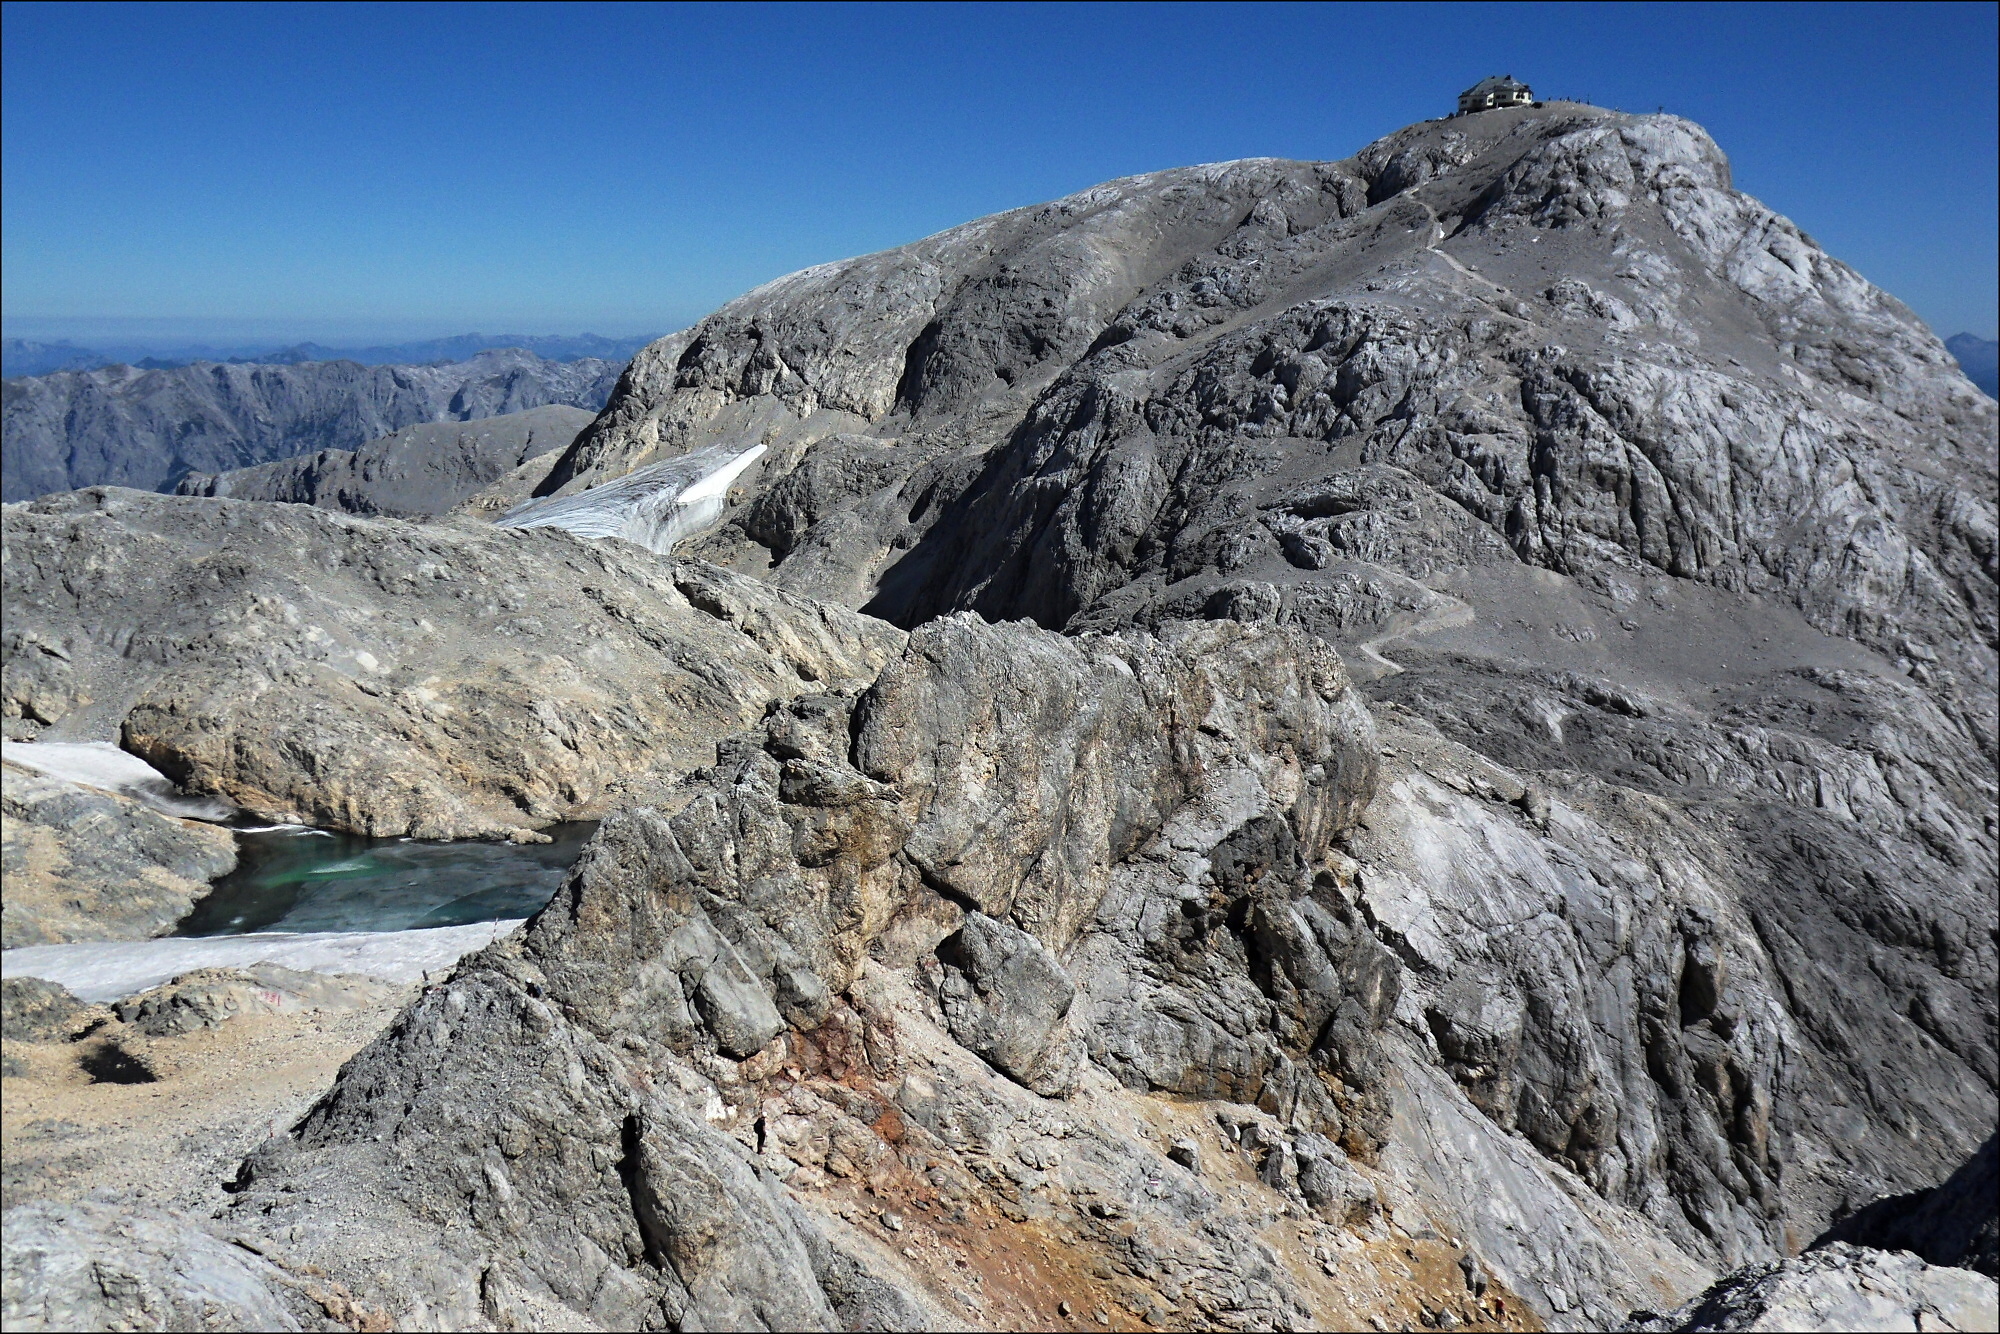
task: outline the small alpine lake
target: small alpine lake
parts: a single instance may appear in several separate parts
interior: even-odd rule
[[[238,868],[215,881],[211,890],[176,927],[177,936],[215,936],[267,931],[296,932],[398,931],[530,917],[548,902],[596,829],[596,822],[573,822],[549,828],[550,843],[528,844],[372,838],[289,825],[237,830]]]

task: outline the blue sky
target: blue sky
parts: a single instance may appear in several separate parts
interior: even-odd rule
[[[1513,72],[1547,95],[1692,116],[1731,154],[1736,180],[1921,313],[1940,332],[1996,332],[1997,6],[1963,5],[830,6],[6,4],[0,36],[0,307],[10,336],[405,338],[462,331],[639,333],[682,326],[738,292],[794,268],[901,243],[974,217],[1140,171],[1249,155],[1338,159],[1403,124],[1450,110],[1455,91],[1490,72]]]

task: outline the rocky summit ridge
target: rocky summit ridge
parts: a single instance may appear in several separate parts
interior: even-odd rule
[[[1911,313],[1731,184],[1723,153],[1691,122],[1554,103],[1413,125],[1340,162],[1240,161],[1139,176],[770,283],[638,354],[594,424],[438,518],[412,523],[297,505],[97,489],[7,507],[4,721],[16,740],[119,740],[195,792],[347,829],[526,838],[556,819],[603,816],[598,834],[548,909],[421,991],[298,1122],[168,1208],[43,1200],[9,1210],[6,1317],[25,1329],[201,1308],[238,1327],[611,1328],[1763,1328],[1794,1317],[1973,1329],[1993,1319],[1989,1167],[1996,1110],[1997,410]],[[506,499],[574,496],[700,451],[741,462],[719,522],[667,555],[550,528],[487,527]],[[128,1282],[94,1281],[63,1257],[85,1247]]]

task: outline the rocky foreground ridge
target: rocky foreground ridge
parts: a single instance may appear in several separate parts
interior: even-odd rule
[[[198,362],[156,369],[115,366],[6,380],[0,388],[0,491],[9,502],[96,484],[171,491],[188,474],[212,474],[329,450],[350,450],[418,423],[464,422],[556,404],[598,410],[619,378],[623,363],[591,358],[555,362],[519,348],[482,351],[466,360],[429,365],[368,365],[342,360],[280,364]]]
[[[1691,123],[1555,104],[1415,125],[1340,163],[1248,161],[1142,176],[769,284],[638,356],[605,410],[532,488],[565,496],[700,449],[763,446],[722,522],[673,558],[551,530],[483,527],[490,505],[419,524],[258,502],[87,491],[7,509],[5,714],[10,737],[121,741],[195,791],[347,828],[516,838],[580,812],[605,824],[551,907],[426,990],[353,1059],[308,1116],[178,1207],[203,1225],[179,1240],[161,1216],[53,1201],[9,1212],[9,1325],[208,1308],[242,1327],[613,1328],[1233,1327],[1755,1328],[1760,1320],[1991,1322],[1990,1195],[1949,1185],[1898,1210],[1867,1206],[1988,1171],[1996,1109],[1996,415],[1933,336],[1901,307],[1730,184],[1722,153]],[[85,1247],[131,1279],[94,1286],[66,1257]],[[1907,1233],[1972,1238],[1917,1257],[1881,1251]]]

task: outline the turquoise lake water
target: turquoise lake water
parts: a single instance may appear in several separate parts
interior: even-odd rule
[[[548,902],[596,827],[595,822],[575,822],[548,829],[552,843],[527,845],[372,838],[292,827],[238,832],[239,867],[215,882],[211,891],[176,928],[176,936],[213,936],[256,932],[387,931],[457,925],[530,916]]]

